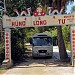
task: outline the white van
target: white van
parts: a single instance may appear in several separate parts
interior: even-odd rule
[[[38,33],[34,35],[33,35],[31,40],[32,48],[32,56],[35,57],[44,57],[49,56],[47,57],[52,57],[53,53],[53,44],[52,37],[48,34],[42,33]]]

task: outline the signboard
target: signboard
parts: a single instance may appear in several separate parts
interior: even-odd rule
[[[29,27],[42,26],[53,26],[64,25],[68,25],[75,24],[75,12],[71,14],[66,15],[68,14],[62,15],[56,15],[52,16],[48,15],[42,16],[31,16],[27,17],[25,16],[23,17],[24,16],[20,17],[9,17],[6,15],[3,16],[3,28],[8,28],[21,27]]]

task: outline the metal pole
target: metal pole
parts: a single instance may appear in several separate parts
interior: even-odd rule
[[[6,5],[5,5],[5,0],[4,0],[4,12],[6,12]],[[5,13],[4,14],[5,14]]]

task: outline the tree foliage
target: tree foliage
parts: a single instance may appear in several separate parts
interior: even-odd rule
[[[71,10],[73,12],[75,12],[75,6],[73,6]]]
[[[9,9],[10,7],[11,9],[11,12],[9,14],[14,11],[12,10],[16,8],[20,11],[21,11],[27,8],[30,7],[31,7],[32,11],[31,12],[32,14],[33,10],[34,12],[37,6],[37,3],[40,2],[41,2],[41,3],[45,10],[47,9],[45,8],[50,6],[54,8],[55,10],[57,8],[60,12],[61,7],[66,5],[66,2],[71,1],[73,0],[46,0],[48,1],[44,0],[37,0],[39,1],[35,0],[22,0],[18,1],[17,2],[15,1],[13,5],[13,2],[10,2],[10,6],[8,9],[9,12],[10,10]],[[68,57],[64,43],[62,32],[62,30],[60,26],[58,27],[57,28],[58,41],[59,49],[60,57],[61,59],[65,59],[68,58]],[[43,30],[47,29],[43,27],[40,29],[40,27],[37,29],[41,31],[39,32],[43,32]],[[11,13],[11,16],[15,16],[14,12],[12,15]],[[25,1],[25,2],[24,3],[24,1]],[[15,5],[15,3],[16,3],[16,4]],[[18,3],[18,4],[17,5],[17,3]],[[33,3],[33,4],[32,5],[32,3]],[[24,9],[23,9],[23,8],[24,8]]]
[[[64,5],[65,7],[67,3],[70,2],[75,1],[73,0],[5,0],[6,2],[6,10],[7,10],[6,14],[9,16],[17,16],[15,12],[14,13],[14,9],[18,9],[19,11],[20,12],[30,7],[31,7],[32,10],[31,13],[33,16],[33,12],[36,10],[38,2],[39,3],[41,3],[45,11],[46,9],[47,11],[47,7],[53,7],[54,9],[57,8],[59,10],[62,8],[60,7]],[[12,31],[12,51],[13,49],[12,53],[14,53],[12,54],[13,58],[14,58],[17,57],[15,55],[18,55],[19,55],[20,58],[20,55],[22,52],[17,52],[20,51],[24,48],[24,44],[23,46],[24,42],[25,39],[25,41],[30,38],[30,36],[36,32],[43,32],[44,30],[48,31],[46,30],[51,31],[50,28],[51,27],[39,27],[37,28],[27,28],[29,29],[26,28],[22,30],[22,29],[18,31],[19,30],[16,30]],[[64,57],[63,54],[61,54],[66,52],[64,47],[63,50],[61,45],[60,53],[61,56],[63,56],[62,59],[68,58],[67,57],[65,53]],[[59,31],[59,27],[57,31],[60,33],[57,33],[59,34],[57,35],[62,34],[61,27]],[[52,35],[56,35],[55,31],[57,30],[51,32],[55,34]],[[60,42],[62,39],[61,35],[60,35],[59,40],[60,38]],[[61,44],[61,42],[59,44],[62,45],[64,45],[64,43]],[[64,35],[66,35],[65,33]],[[17,59],[19,57],[16,58]],[[16,54],[14,55],[13,54]]]
[[[64,39],[65,43],[70,41],[70,26],[63,26],[62,29]]]
[[[3,59],[4,61],[5,55],[4,44],[2,43],[0,43],[0,64],[1,66]]]
[[[25,49],[23,45],[25,44],[23,44],[24,40],[22,39],[24,39],[24,35],[22,34],[21,30],[14,29],[16,30],[12,30],[12,32],[11,36],[12,34],[11,39],[11,45],[12,43],[11,48],[11,55],[13,60],[16,61],[23,60],[24,55],[26,48]]]

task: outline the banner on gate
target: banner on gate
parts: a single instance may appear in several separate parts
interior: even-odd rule
[[[6,15],[3,16],[3,28],[8,28],[21,27],[29,27],[42,26],[55,26],[62,25],[60,26],[65,25],[70,25],[75,24],[75,12],[71,14],[58,15],[50,16],[51,15],[39,16],[30,16],[26,17],[28,16],[13,17],[9,17]]]

